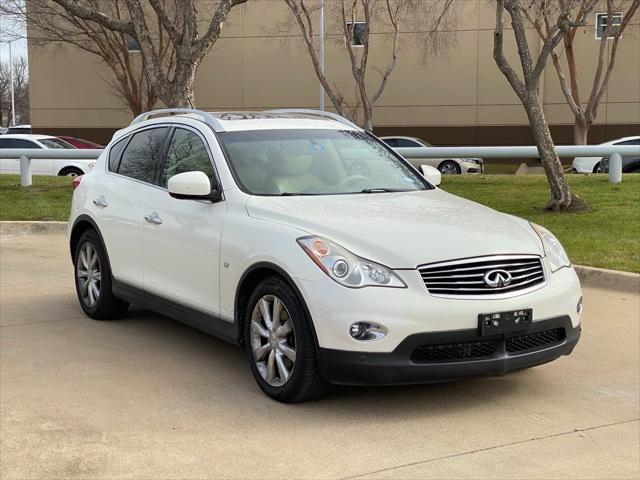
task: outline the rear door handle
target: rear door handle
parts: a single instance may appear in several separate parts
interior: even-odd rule
[[[155,211],[151,214],[145,215],[144,220],[145,218],[145,221],[152,224],[159,225],[163,223],[162,219],[161,219]]]
[[[104,208],[108,206],[108,203],[103,196],[102,196],[93,200],[93,203],[95,206]]]

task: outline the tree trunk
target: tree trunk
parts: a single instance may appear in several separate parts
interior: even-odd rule
[[[556,154],[552,137],[538,98],[534,95],[530,95],[525,100],[525,105],[528,117],[534,138],[551,191],[551,198],[545,209],[556,211],[560,210],[567,211],[581,211],[589,209],[585,202],[571,192],[565,176],[563,168],[559,158]]]
[[[574,145],[588,145],[588,134],[591,123],[584,118],[579,117],[581,116],[576,116],[573,130],[574,140]]]

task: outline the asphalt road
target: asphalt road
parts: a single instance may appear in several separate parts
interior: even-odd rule
[[[433,385],[396,388],[336,388],[320,402],[286,406],[267,399],[255,386],[242,351],[170,319],[134,309],[123,321],[97,322],[84,317],[77,303],[64,236],[0,236],[0,442],[1,478],[330,478],[638,478],[640,474],[640,361],[639,354],[640,296],[586,288],[583,338],[573,354],[548,365],[504,376]]]

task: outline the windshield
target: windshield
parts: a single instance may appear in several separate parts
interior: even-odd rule
[[[49,138],[45,139],[38,140],[47,148],[52,149],[74,149],[75,147],[67,142],[63,140],[56,138]]]
[[[242,187],[250,193],[261,195],[319,195],[423,190],[431,187],[415,171],[406,165],[374,138],[364,132],[311,129],[224,132],[219,135],[233,170]]]

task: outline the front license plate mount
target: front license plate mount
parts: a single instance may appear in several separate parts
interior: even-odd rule
[[[529,329],[532,323],[532,309],[521,309],[512,311],[493,313],[479,314],[478,319],[480,335],[484,336],[497,335],[525,331]]]

